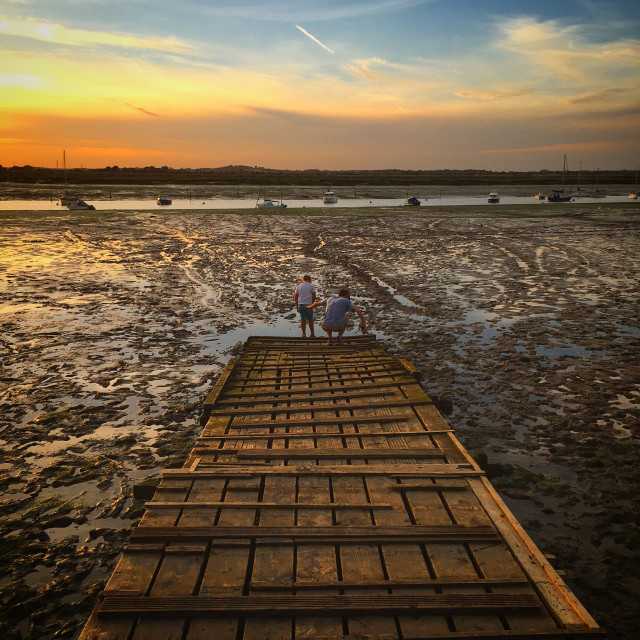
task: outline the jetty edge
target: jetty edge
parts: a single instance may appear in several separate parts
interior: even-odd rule
[[[345,338],[342,346],[325,346],[324,340],[252,336],[221,374],[204,404],[203,429],[182,469],[165,469],[98,603],[80,635],[80,640],[154,640],[215,638],[222,640],[353,638],[390,639],[455,638],[586,639],[605,634],[526,533],[417,382],[418,371],[407,362],[388,355],[372,336]]]

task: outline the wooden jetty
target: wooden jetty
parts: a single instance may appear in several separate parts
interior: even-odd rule
[[[265,640],[485,638],[553,639],[602,637],[602,631],[515,519],[416,381],[416,371],[408,362],[391,358],[371,336],[346,338],[342,346],[325,346],[321,339],[251,337],[239,357],[227,366],[205,403],[204,428],[183,468],[165,471],[79,640]]]

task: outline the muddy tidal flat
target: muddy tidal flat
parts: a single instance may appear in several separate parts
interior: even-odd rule
[[[183,462],[198,433],[201,404],[227,362],[249,335],[299,335],[292,291],[304,273],[310,273],[322,297],[347,284],[380,343],[395,356],[406,358],[424,372],[421,382],[469,452],[486,452],[488,476],[543,553],[555,556],[567,582],[612,640],[638,638],[640,617],[640,205],[602,204],[568,206],[477,208],[287,210],[279,214],[221,211],[180,211],[0,212],[0,318],[3,324],[0,387],[0,635],[2,639],[77,638],[141,512],[143,502],[133,498],[133,486]]]

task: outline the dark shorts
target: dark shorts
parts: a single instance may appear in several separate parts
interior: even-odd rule
[[[314,316],[313,309],[309,309],[306,304],[299,304],[298,309],[300,316],[301,322],[314,322]]]
[[[339,332],[345,329],[345,325],[337,326],[333,325],[329,325],[323,322],[321,325],[322,329],[327,332],[332,331]]]

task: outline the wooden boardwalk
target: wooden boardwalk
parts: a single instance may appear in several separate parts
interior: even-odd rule
[[[410,364],[391,358],[371,337],[346,338],[344,346],[325,347],[321,339],[250,337],[240,357],[228,365],[205,403],[204,429],[183,469],[165,471],[80,640],[257,640],[475,638],[592,638],[603,633],[523,530],[415,380]]]

